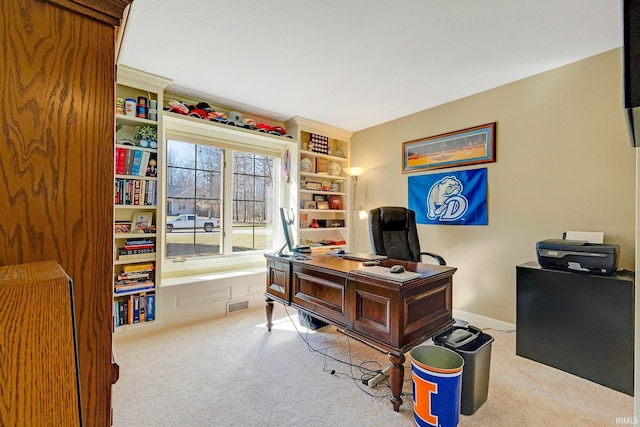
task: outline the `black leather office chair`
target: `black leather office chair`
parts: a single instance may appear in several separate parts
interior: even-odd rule
[[[429,256],[436,260],[439,265],[446,265],[444,258],[434,253],[421,251],[418,236],[414,211],[403,207],[391,207],[387,206],[369,210],[369,222],[371,243],[374,254],[381,255],[385,255],[391,258],[418,262],[422,262],[422,256]]]

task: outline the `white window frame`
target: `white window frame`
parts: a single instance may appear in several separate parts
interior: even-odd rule
[[[287,150],[297,153],[297,145],[294,140],[270,135],[231,126],[208,122],[201,119],[178,116],[172,113],[165,113],[163,119],[163,135],[160,153],[166,178],[167,158],[166,141],[170,139],[212,145],[225,149],[231,149],[225,152],[224,187],[223,191],[226,195],[232,185],[232,166],[230,150],[249,151],[272,156],[277,158],[276,170],[282,170],[283,160]],[[275,194],[276,211],[273,222],[275,231],[274,242],[276,247],[270,250],[232,253],[232,248],[223,247],[225,255],[220,256],[166,259],[166,193],[167,182],[165,177],[162,183],[162,200],[158,210],[159,219],[157,224],[160,235],[161,276],[164,278],[203,274],[232,270],[245,270],[264,266],[264,253],[272,253],[285,243],[277,210],[277,206],[285,206],[290,197],[290,184],[283,179],[276,179]],[[232,213],[233,203],[223,203],[223,217],[222,232],[226,236],[232,233]],[[222,243],[226,245],[229,239],[223,238]],[[292,154],[289,158],[295,158]]]

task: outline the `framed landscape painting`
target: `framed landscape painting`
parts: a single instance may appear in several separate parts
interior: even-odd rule
[[[402,173],[435,169],[494,162],[496,161],[496,137],[495,132],[496,122],[403,143],[402,150]]]

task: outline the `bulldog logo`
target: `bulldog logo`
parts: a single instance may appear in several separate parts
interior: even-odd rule
[[[440,221],[453,221],[462,217],[466,212],[468,208],[468,200],[462,195],[463,185],[455,176],[446,176],[433,184],[428,193],[427,202],[427,217],[432,220],[439,218]]]

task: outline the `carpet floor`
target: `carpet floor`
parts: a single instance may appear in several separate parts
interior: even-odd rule
[[[266,330],[264,309],[252,309],[197,323],[134,336],[115,337],[115,346],[120,368],[120,379],[113,387],[114,426],[324,426],[413,426],[411,367],[409,354],[405,365],[404,402],[397,413],[393,411],[386,381],[372,389],[362,383],[376,370],[388,366],[387,356],[329,326],[310,332],[298,324],[296,310],[275,304],[273,332]],[[460,415],[459,426],[592,426],[596,427],[620,425],[633,416],[633,398],[590,381],[515,355],[515,332],[485,330],[493,338],[487,401],[471,416]]]

